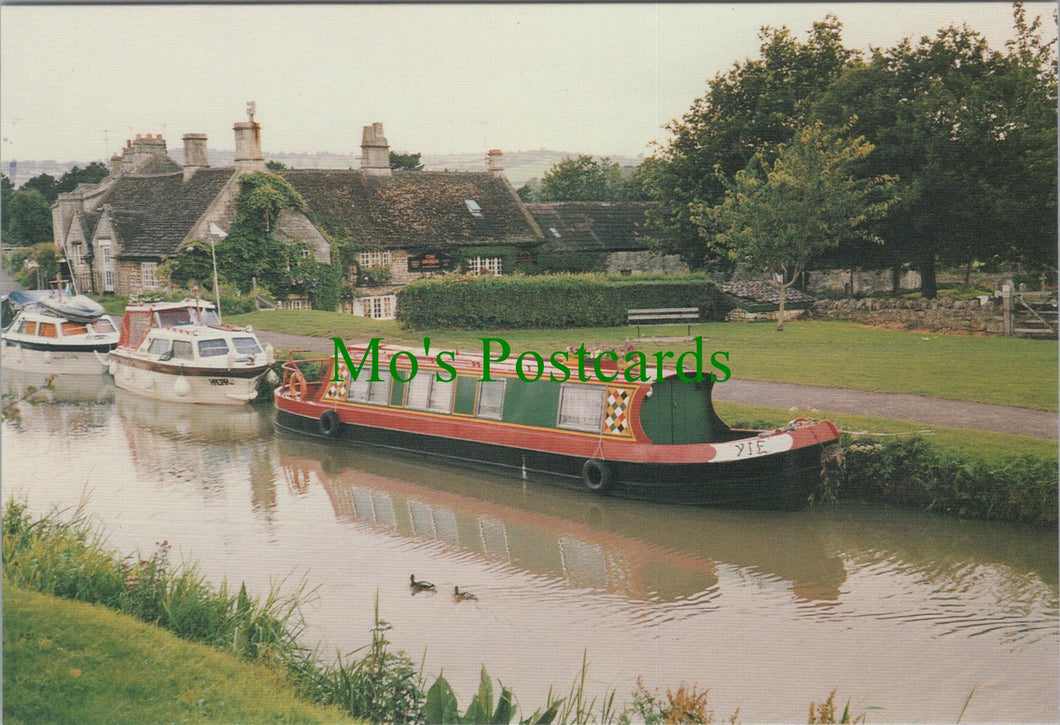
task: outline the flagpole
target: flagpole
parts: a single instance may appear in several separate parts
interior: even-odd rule
[[[219,294],[219,288],[217,267],[215,247],[216,245],[216,237],[212,230],[209,235],[211,243],[211,251],[213,267],[213,283],[216,306],[216,310],[219,322],[222,322],[221,301]]]

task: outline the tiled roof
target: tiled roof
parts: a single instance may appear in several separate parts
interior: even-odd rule
[[[779,305],[779,288],[770,282],[762,281],[739,281],[725,284],[722,288],[725,293],[735,298],[738,302],[742,302],[753,305]],[[791,286],[786,292],[785,299],[786,305],[806,305],[814,302],[814,298]]]
[[[181,171],[160,176],[129,175],[118,180],[111,191],[102,200],[101,206],[108,207],[121,245],[123,258],[157,258],[173,254],[235,172],[233,168],[201,169],[185,183]]]
[[[646,212],[654,205],[640,202],[559,202],[526,204],[528,209],[541,229],[545,237],[551,244],[573,251],[636,251],[649,249],[648,237],[667,238],[667,233],[654,229],[648,230]]]
[[[182,168],[172,159],[164,155],[158,155],[151,158],[142,164],[130,175],[141,176],[153,176],[170,174],[176,172],[182,172]]]
[[[506,243],[539,239],[508,184],[502,179],[485,172],[395,172],[390,176],[374,176],[351,170],[286,170],[279,173],[302,195],[307,205],[309,218],[337,241],[349,241],[358,249],[406,248],[441,248],[462,245]]]

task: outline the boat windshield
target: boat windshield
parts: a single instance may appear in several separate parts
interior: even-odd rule
[[[209,357],[228,354],[228,347],[225,339],[206,339],[198,342],[199,357]]]
[[[256,339],[252,337],[237,337],[232,339],[233,344],[237,353],[243,355],[257,355],[261,353],[261,349]]]
[[[92,330],[97,333],[105,334],[117,332],[115,326],[109,318],[102,317],[90,323]]]
[[[171,327],[196,324],[211,325],[221,324],[215,311],[210,309],[200,309],[197,315],[195,307],[181,307],[175,309],[157,310],[158,322],[160,327]]]

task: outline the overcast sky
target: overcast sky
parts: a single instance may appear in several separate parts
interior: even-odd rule
[[[432,154],[547,149],[598,155],[650,155],[650,141],[667,137],[661,126],[685,113],[715,74],[758,54],[760,26],[789,26],[803,41],[813,22],[832,12],[842,20],[847,48],[889,47],[904,37],[918,38],[950,24],[964,24],[983,33],[997,49],[1011,36],[1011,6],[997,3],[684,4],[448,5],[0,6],[0,118],[3,160],[103,161],[137,133],[164,134],[171,149],[180,147],[183,133],[206,132],[211,149],[234,149],[232,123],[245,119],[245,102],[255,100],[265,152],[359,152],[362,126],[381,121],[393,151]],[[1053,3],[1030,3],[1027,10],[1052,26]]]

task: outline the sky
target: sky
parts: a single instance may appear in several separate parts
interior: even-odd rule
[[[170,149],[180,148],[183,133],[207,133],[211,149],[234,149],[233,123],[246,120],[246,102],[255,100],[264,153],[359,153],[363,126],[381,121],[393,152],[440,154],[542,149],[607,156],[650,156],[652,140],[666,141],[665,124],[684,115],[715,74],[758,54],[760,26],[787,26],[803,41],[813,22],[832,12],[844,23],[843,40],[848,48],[890,47],[905,37],[919,38],[951,24],[965,24],[985,35],[992,47],[1001,49],[1012,34],[1012,6],[1003,2],[979,3],[501,4],[153,5],[0,5],[0,160],[105,161],[138,133],[163,134]],[[1027,3],[1029,17],[1041,15],[1054,36],[1053,3]]]

